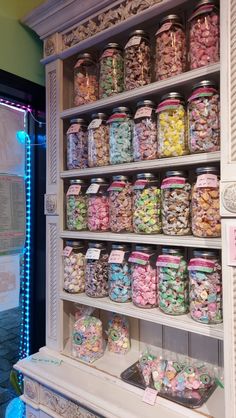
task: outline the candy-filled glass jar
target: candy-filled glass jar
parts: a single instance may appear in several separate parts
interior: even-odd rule
[[[200,167],[196,169],[196,181],[193,186],[192,193],[192,230],[194,236],[201,237],[221,237],[221,220],[220,211],[219,188],[219,169],[216,167]]]
[[[129,261],[131,264],[132,295],[132,300],[135,305],[142,308],[151,308],[157,306],[158,302],[157,287],[157,275],[155,263],[155,251],[156,251],[155,247],[146,245],[136,245],[134,250],[129,257]]]
[[[188,100],[188,140],[190,153],[208,152],[217,151],[220,149],[220,105],[219,94],[213,81],[205,80],[194,85],[192,93]]]
[[[103,297],[108,296],[108,254],[107,249],[105,245],[101,243],[90,242],[88,245],[88,249],[86,253],[86,261],[85,284],[85,292],[87,296],[94,297]]]
[[[70,293],[79,293],[84,292],[85,288],[85,247],[83,242],[77,241],[66,241],[66,246],[63,251],[63,256],[64,278],[64,290]]]
[[[131,162],[132,160],[132,147],[133,121],[131,117],[129,109],[126,107],[118,107],[113,109],[112,116],[108,119],[109,129],[110,158],[110,164],[117,164]]]
[[[97,100],[98,96],[98,85],[97,66],[90,53],[83,53],[78,56],[78,59],[74,67],[74,105],[78,106],[92,102]]]
[[[137,175],[136,180],[133,186],[133,227],[135,233],[142,233],[146,234],[153,233],[160,233],[162,228],[161,223],[161,192],[159,182],[157,178],[153,174],[149,173],[142,173]]]
[[[160,27],[156,33],[156,47],[155,70],[155,74],[156,80],[166,79],[167,78],[181,73],[186,71],[186,59],[187,55],[186,46],[186,40],[185,31],[179,16],[174,14],[170,14],[162,19],[160,23]]]
[[[190,65],[190,69],[198,68],[219,61],[220,53],[220,26],[219,11],[214,0],[200,0],[197,4],[190,18],[189,53]]]
[[[120,45],[116,43],[110,43],[106,45],[100,58],[100,64],[99,87],[99,99],[109,97],[115,94],[122,92],[124,89],[124,62],[123,53],[122,49]]]
[[[186,126],[186,114],[184,100],[180,94],[175,92],[171,92],[163,96],[160,103],[157,108],[157,131],[158,151],[158,155],[160,158],[167,157],[171,157],[184,155],[189,153],[187,145]]]
[[[87,229],[87,197],[85,193],[87,188],[87,186],[84,181],[79,179],[70,180],[70,185],[67,191],[66,196],[66,206],[67,226],[68,230],[75,230],[79,231]]]
[[[137,109],[134,118],[133,146],[133,155],[134,161],[149,160],[157,158],[157,131],[155,111],[155,104],[150,100],[143,100],[137,103]]]
[[[125,47],[124,52],[125,86],[125,90],[130,90],[151,83],[151,57],[149,36],[145,31],[141,30],[135,30],[130,34],[129,39]]]
[[[180,315],[188,312],[189,302],[189,291],[188,276],[187,263],[184,257],[183,249],[179,248],[162,248],[162,254],[158,256],[156,266],[157,264],[157,274],[159,286],[159,308],[165,313],[172,315]]]
[[[175,170],[173,171],[167,171],[161,185],[161,199],[162,225],[163,233],[169,235],[186,235],[190,234],[191,230],[190,212],[191,190],[191,186],[184,171]]]
[[[129,256],[130,252],[130,248],[126,245],[122,244],[112,244],[112,247],[108,262],[109,266],[108,268],[109,278],[109,296],[111,300],[122,303],[127,302],[131,300],[131,267],[128,261]]]
[[[214,324],[222,322],[222,284],[221,267],[219,259],[219,252],[212,250],[198,250],[193,252],[193,257],[190,261],[188,266],[190,285],[190,313],[192,318],[197,321],[207,324]]]
[[[113,176],[112,182],[109,188],[109,210],[110,228],[112,232],[133,232],[132,215],[132,186],[127,176],[117,175],[119,176]]]
[[[109,130],[108,126],[106,122],[107,118],[106,114],[102,113],[96,113],[92,115],[92,120],[88,126],[88,167],[96,167],[105,166],[109,164]]]
[[[76,169],[82,169],[88,167],[88,144],[87,125],[83,118],[80,118],[70,120],[70,126],[66,133],[67,139],[67,170]]]
[[[88,213],[87,211],[88,229],[91,231],[109,231],[109,205],[108,188],[108,184],[106,180],[102,178],[92,178],[90,185],[86,192],[88,196]]]

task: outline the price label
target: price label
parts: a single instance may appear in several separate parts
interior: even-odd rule
[[[96,194],[98,191],[100,187],[100,185],[96,183],[92,183],[88,188],[86,191],[86,194]]]
[[[207,260],[202,258],[194,258],[196,259],[191,259],[188,266],[188,270],[191,271],[199,271],[208,273],[212,273],[214,271],[215,263],[215,262],[211,260]]]
[[[92,120],[88,126],[88,129],[96,129],[100,127],[102,123],[102,119],[96,119]]]
[[[179,177],[175,176],[177,177],[170,177],[163,179],[161,186],[161,189],[176,188],[183,188],[185,184],[186,180],[185,178]]]
[[[134,36],[130,38],[130,39],[125,46],[125,49],[130,47],[140,45],[141,41],[141,36]]]
[[[80,129],[80,124],[75,124],[71,125],[67,131],[67,134],[78,133],[78,132]]]
[[[73,195],[78,196],[80,192],[81,188],[81,185],[71,185],[68,190],[67,192],[67,196]]]
[[[152,111],[153,109],[149,107],[147,107],[143,106],[145,107],[140,107],[136,112],[134,118],[135,119],[149,117],[151,117]]]
[[[144,179],[143,180],[139,179],[141,180],[136,180],[133,187],[134,190],[143,190],[148,183],[148,181]]]
[[[178,269],[180,264],[181,259],[182,258],[177,256],[163,255],[159,255],[157,259],[156,266],[161,267],[167,267],[171,268]]]
[[[125,254],[125,252],[121,250],[112,250],[109,257],[108,263],[116,263],[121,264],[123,262]]]
[[[78,68],[85,63],[85,60],[83,59],[79,59],[76,63],[74,68]]]
[[[73,249],[73,247],[67,246],[63,249],[62,255],[66,257],[69,257]]]
[[[228,261],[228,265],[232,266],[236,266],[236,227],[234,226],[229,226],[228,232],[229,240],[229,250]]]
[[[101,59],[108,57],[112,57],[114,55],[114,51],[110,49],[109,49],[105,51],[104,51],[101,57]]]
[[[122,191],[122,190],[126,185],[126,183],[121,181],[114,181],[114,183],[113,181],[108,189],[108,191]]]
[[[101,251],[101,249],[93,248],[89,248],[86,253],[85,257],[86,259],[95,260],[99,260]]]
[[[170,29],[172,25],[172,23],[170,22],[166,22],[168,23],[163,24],[160,28],[156,33],[157,36],[159,34]]]
[[[199,188],[204,188],[208,187],[213,188],[217,188],[218,184],[218,180],[216,175],[210,174],[202,174],[204,175],[199,175],[197,178],[196,187]]]
[[[136,251],[132,252],[128,260],[128,261],[132,263],[136,263],[142,265],[146,265],[148,262],[150,255],[148,254]]]
[[[144,402],[150,405],[154,405],[155,404],[158,393],[157,391],[149,387],[145,389],[144,394],[142,400]]]

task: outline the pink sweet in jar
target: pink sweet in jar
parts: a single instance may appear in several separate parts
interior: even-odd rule
[[[109,188],[109,205],[110,227],[111,231],[119,233],[122,232],[133,232],[132,213],[132,186],[127,177],[125,176],[119,175],[117,176],[113,176],[113,180]]]
[[[151,160],[157,158],[157,125],[154,108],[155,104],[150,100],[143,100],[137,103],[137,109],[134,118],[133,144],[133,155],[134,161]]]
[[[101,178],[92,178],[91,183],[89,187],[86,192],[88,196],[88,210],[87,214],[88,228],[91,231],[105,231],[109,230],[109,202],[107,189],[108,185],[105,179]]]

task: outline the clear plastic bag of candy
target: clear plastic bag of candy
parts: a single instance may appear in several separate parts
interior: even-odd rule
[[[119,354],[125,354],[129,351],[130,347],[129,323],[128,319],[125,316],[117,314],[113,314],[111,318],[108,323],[108,350],[111,352]]]

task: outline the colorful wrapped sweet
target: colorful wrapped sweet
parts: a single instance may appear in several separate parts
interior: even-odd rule
[[[122,315],[117,314],[113,314],[112,318],[109,320],[108,327],[108,342],[107,346],[109,351],[114,353],[121,354],[125,354],[129,351],[130,347],[129,324],[128,319]]]

